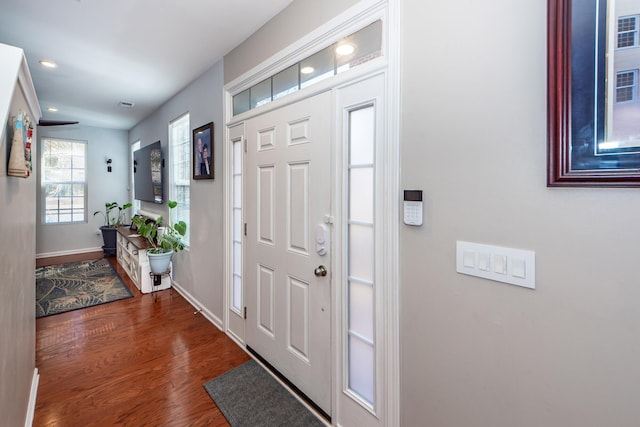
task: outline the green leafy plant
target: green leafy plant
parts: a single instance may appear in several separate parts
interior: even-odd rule
[[[116,202],[105,202],[105,211],[97,211],[92,214],[95,215],[100,214],[104,217],[105,221],[105,226],[113,228],[123,225],[124,220],[126,212],[132,205],[131,203],[125,203],[122,207]],[[113,218],[111,213],[116,209],[118,210],[117,214],[113,212]]]
[[[184,249],[185,245],[181,238],[186,235],[187,225],[184,221],[179,221],[175,223],[171,220],[171,212],[177,206],[177,202],[168,200],[167,204],[169,208],[169,224],[163,227],[162,224],[163,218],[161,217],[154,221],[138,215],[131,220],[136,225],[139,235],[146,239],[152,247],[148,252],[155,253],[161,253],[171,251],[177,252]]]

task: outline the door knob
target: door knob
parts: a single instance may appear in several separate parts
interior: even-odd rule
[[[327,271],[325,267],[322,265],[321,265],[314,269],[314,274],[319,277],[323,277],[327,275]]]

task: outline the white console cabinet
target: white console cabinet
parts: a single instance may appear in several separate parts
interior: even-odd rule
[[[119,227],[117,237],[117,258],[118,262],[127,273],[138,289],[143,293],[149,293],[154,291],[167,289],[171,287],[171,278],[167,275],[161,276],[161,284],[158,286],[153,286],[153,278],[150,274],[149,262],[146,254],[146,250],[149,246],[146,240],[138,235],[127,227]]]

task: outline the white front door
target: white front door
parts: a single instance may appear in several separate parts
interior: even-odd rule
[[[245,343],[288,379],[326,413],[331,415],[331,253],[331,225],[325,223],[331,212],[331,94],[326,92],[250,119],[244,123],[247,143],[244,211],[246,224],[244,280],[247,312]]]

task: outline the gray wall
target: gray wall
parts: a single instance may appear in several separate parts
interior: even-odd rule
[[[401,187],[425,190],[425,225],[415,229],[400,224],[401,412],[402,426],[633,426],[640,425],[637,398],[640,394],[640,339],[640,319],[637,265],[640,228],[633,226],[640,210],[636,189],[550,189],[546,187],[546,2],[535,0],[496,0],[479,2],[401,1],[404,8],[402,78]],[[225,81],[230,81],[321,24],[332,15],[318,15],[319,4],[298,0],[225,58]],[[455,240],[464,240],[536,251],[537,290],[530,290],[455,273]]]
[[[104,203],[109,202],[116,202],[121,204],[128,202],[129,150],[126,131],[74,125],[74,126],[39,127],[39,138],[49,137],[83,141],[87,141],[87,148],[88,222],[80,224],[42,224],[41,211],[42,207],[40,197],[37,198],[37,243],[36,250],[38,255],[62,252],[77,252],[93,249],[100,249],[103,244],[102,235],[95,232],[105,223],[104,219],[101,215],[93,216],[94,212],[100,210],[104,211]],[[107,157],[112,159],[112,172],[108,174],[106,161]],[[38,172],[38,181],[40,176]]]
[[[402,425],[451,426],[640,426],[637,398],[640,394],[640,324],[638,266],[640,229],[636,225],[640,204],[637,189],[550,189],[546,187],[546,2],[535,0],[496,0],[476,2],[404,1],[404,32],[402,146],[402,187],[424,189],[426,224],[420,228],[401,227],[401,349]],[[458,239],[536,251],[536,291],[455,274],[455,243]]]
[[[159,110],[132,129],[129,133],[129,141],[133,142],[140,139],[142,147],[160,139],[163,147],[163,153],[168,159],[168,123],[186,112],[190,113],[190,128],[194,129],[212,121],[214,122],[214,158],[215,180],[192,180],[190,185],[191,207],[190,231],[191,245],[189,249],[174,255],[174,280],[217,317],[222,319],[223,291],[223,236],[223,213],[222,153],[223,133],[222,111],[223,99],[223,67],[221,61],[164,104]],[[159,213],[167,217],[166,205],[158,205],[142,202],[142,209]],[[168,197],[168,187],[165,185],[165,196]]]
[[[2,238],[0,251],[0,426],[24,426],[35,367],[35,317],[34,312],[35,290],[35,205],[36,184],[34,175],[26,179],[7,176],[8,150],[11,142],[2,124],[0,128],[0,205],[0,234]],[[13,117],[19,110],[30,111],[18,87],[11,103],[9,117]],[[6,61],[7,68],[14,65]],[[3,98],[0,103],[10,102]],[[33,164],[37,165],[37,157]]]

